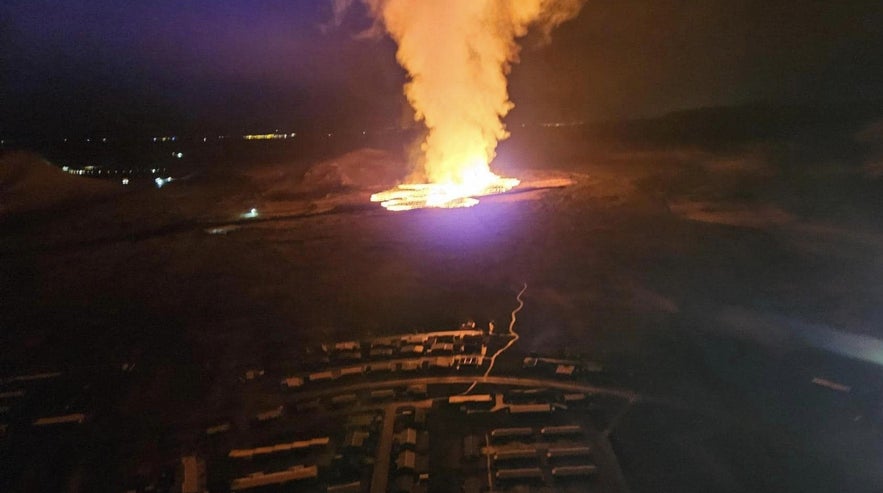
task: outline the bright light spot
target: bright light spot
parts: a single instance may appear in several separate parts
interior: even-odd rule
[[[177,158],[180,159],[183,157],[183,153],[179,152],[175,153],[172,154]]]
[[[271,140],[287,138],[287,134],[279,134],[277,129],[277,133],[261,134],[251,134],[243,135],[242,138],[246,140]]]
[[[246,218],[253,218],[258,216],[258,210],[255,208],[251,208],[249,211],[242,214],[241,217]]]
[[[165,184],[165,180],[159,177],[154,180],[157,187],[160,188]]]
[[[63,166],[62,169],[63,171],[67,172],[69,171],[69,167],[67,166]]]
[[[122,182],[123,185],[128,185],[129,183],[129,178],[122,178],[121,182]]]
[[[389,190],[373,194],[371,198],[371,202],[379,202],[386,209],[392,211],[401,211],[419,208],[449,208],[470,207],[479,203],[478,197],[503,193],[515,187],[521,182],[517,179],[500,177],[493,173],[482,162],[467,171],[460,182],[438,183],[404,184]]]

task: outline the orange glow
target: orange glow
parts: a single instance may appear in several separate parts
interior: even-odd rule
[[[519,180],[514,178],[501,178],[488,171],[486,179],[459,184],[430,183],[412,184],[404,184],[383,192],[376,193],[371,196],[371,202],[380,202],[383,207],[391,211],[402,211],[411,209],[432,207],[441,208],[471,207],[479,203],[478,197],[500,193],[510,190],[519,184]]]
[[[514,106],[508,96],[507,77],[513,63],[517,62],[519,48],[517,42],[533,25],[544,33],[578,13],[584,0],[420,0],[361,0],[398,45],[397,59],[410,75],[403,91],[415,112],[415,119],[425,125],[427,133],[421,144],[422,158],[416,171],[407,184],[372,195],[371,200],[390,210],[398,211],[424,207],[468,207],[478,203],[478,197],[506,191],[518,185],[519,179],[500,177],[491,171],[490,164],[494,159],[498,142],[509,137],[503,119]]]

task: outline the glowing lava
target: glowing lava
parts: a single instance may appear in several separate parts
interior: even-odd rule
[[[396,58],[409,75],[404,92],[415,113],[415,119],[425,125],[427,132],[421,144],[422,158],[407,184],[373,195],[371,199],[390,210],[405,210],[422,207],[468,207],[478,203],[478,197],[507,191],[520,183],[518,179],[498,177],[489,167],[494,158],[498,142],[509,136],[502,120],[514,106],[508,96],[507,77],[513,63],[517,63],[519,48],[516,40],[527,34],[529,27],[536,26],[545,36],[553,28],[578,13],[584,0],[361,0],[375,19],[398,44]],[[353,0],[337,0],[336,5],[347,5]]]
[[[515,178],[502,178],[485,169],[482,176],[465,183],[434,183],[404,184],[383,192],[376,193],[371,196],[371,202],[380,202],[383,207],[391,211],[402,211],[411,209],[433,207],[442,208],[470,207],[479,203],[478,197],[506,192],[518,185],[520,181]]]

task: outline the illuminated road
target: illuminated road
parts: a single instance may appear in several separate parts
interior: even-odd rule
[[[307,391],[296,394],[296,400],[307,400],[334,394],[350,393],[361,390],[416,385],[432,385],[471,384],[476,383],[507,386],[513,386],[547,388],[566,391],[610,395],[631,401],[636,401],[642,397],[632,390],[608,387],[600,387],[582,383],[534,378],[527,378],[500,376],[486,376],[482,377],[462,376],[443,376],[441,377],[424,377],[366,382],[340,386],[329,386],[320,390]]]
[[[494,366],[497,357],[512,346],[520,337],[514,329],[517,313],[524,307],[524,303],[521,297],[527,288],[527,283],[525,282],[523,287],[516,297],[519,305],[512,311],[509,328],[509,333],[514,336],[506,345],[494,353],[490,360],[489,366],[484,375],[484,379],[488,377]],[[461,394],[465,395],[472,391],[479,381],[474,381],[472,385]]]
[[[396,410],[402,403],[395,403],[386,406],[384,410],[383,427],[377,447],[375,458],[375,462],[370,493],[385,493],[387,489],[391,456],[395,416]]]

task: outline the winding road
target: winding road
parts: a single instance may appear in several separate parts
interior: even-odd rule
[[[493,354],[490,360],[489,366],[483,376],[484,380],[488,377],[494,366],[497,357],[512,346],[521,337],[514,329],[517,313],[523,309],[524,303],[521,297],[527,288],[527,284],[525,281],[522,288],[516,296],[516,300],[518,301],[518,305],[511,313],[511,317],[509,327],[509,332],[514,336],[508,343]],[[464,391],[461,395],[466,395],[470,393],[479,382],[477,379],[471,386]]]

